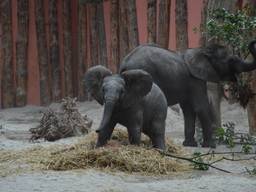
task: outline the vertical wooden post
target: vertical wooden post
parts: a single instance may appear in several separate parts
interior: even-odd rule
[[[89,20],[89,12],[87,4],[85,6],[84,4],[85,20],[85,47],[86,51],[85,52],[85,58],[84,62],[85,66],[85,71],[87,71],[87,70],[90,66],[91,62],[90,57],[90,51],[89,47],[90,41],[89,25],[90,27]]]
[[[119,69],[119,65],[124,57],[128,52],[129,51],[129,47],[128,40],[129,42],[128,35],[128,27],[127,10],[127,5],[126,0],[119,0],[119,59],[117,68],[118,67]]]
[[[176,11],[175,9],[176,15],[176,40],[177,38],[176,44],[177,50],[183,50],[187,48],[188,48],[188,34],[187,27],[188,23],[187,12],[187,0],[176,0]]]
[[[63,10],[64,20],[63,24],[64,30],[63,28],[64,40],[64,64],[65,80],[66,94],[64,95],[72,97],[73,96],[72,77],[72,55],[71,36],[71,1],[69,0],[64,0],[63,3]]]
[[[107,0],[109,1],[103,1],[103,7],[104,23],[105,32],[106,46],[107,62],[107,67],[110,68],[111,62],[111,0]]]
[[[86,58],[86,36],[86,6],[84,5],[79,5],[79,39],[78,43],[79,49],[79,55],[78,57],[79,67],[78,71],[79,75],[78,86],[79,94],[78,96],[79,100],[84,100],[85,98],[85,91],[83,81],[83,77],[86,70],[86,64],[85,66]]]
[[[136,0],[130,0],[128,4],[128,0],[126,3],[127,9],[128,29],[128,43],[129,47],[128,51],[125,55],[130,51],[135,48],[138,44],[138,28],[137,21],[136,4]]]
[[[148,33],[148,42],[151,43],[156,43],[156,33],[157,17],[157,0],[148,0],[147,9],[148,27],[147,25]]]
[[[51,100],[49,84],[48,63],[49,60],[48,55],[47,41],[46,34],[46,26],[45,28],[46,19],[44,13],[44,6],[43,1],[39,0],[37,0],[36,3],[36,21],[37,37],[38,57],[40,76],[40,92],[41,104],[44,105],[49,104]]]
[[[256,100],[255,96],[253,97],[249,100],[249,102],[247,108],[248,115],[249,127],[249,133],[253,135],[256,135]],[[255,79],[256,72],[250,72],[249,79],[250,83],[250,87],[253,91],[253,93],[256,89],[256,77]]]
[[[96,4],[96,22],[98,38],[99,38],[98,45],[98,63],[103,64],[101,65],[107,66],[107,54],[106,39],[105,30],[104,13],[103,2],[100,2]]]
[[[79,68],[78,59],[78,0],[72,0],[71,3],[71,42],[72,53],[71,51],[72,57],[72,78],[73,92],[74,96],[78,97],[78,83],[79,77],[78,72]]]
[[[17,17],[18,9],[17,0],[11,0],[11,25],[12,37],[12,41],[10,42],[12,45],[12,64],[13,76],[12,78],[14,94],[14,106],[16,106],[16,102],[17,88],[16,76],[17,70],[17,54],[16,56],[17,50],[16,45],[17,41],[18,29],[18,24]]]
[[[60,77],[60,89],[61,93],[60,94],[61,98],[64,98],[65,96],[65,91],[66,93],[65,86],[65,82],[64,65],[64,46],[63,21],[63,0],[57,0],[57,20],[58,34],[59,52],[59,59]]]
[[[119,62],[119,26],[118,22],[119,18],[119,0],[112,0],[111,3],[111,62],[109,67],[111,70],[111,71],[115,72],[117,71],[117,67]]]
[[[2,41],[3,36],[2,31],[2,24],[0,19],[0,110],[2,107],[2,89],[3,73],[3,58],[4,60],[3,55],[3,51],[2,46],[3,48]],[[1,20],[1,15],[0,18]]]
[[[91,8],[90,4],[86,4],[86,8],[87,26],[86,28],[87,32],[87,43],[86,45],[87,49],[86,47],[87,51],[87,65],[88,67],[92,66],[92,60],[91,56],[92,58],[91,41],[91,13],[90,9],[91,11],[90,7]]]
[[[88,4],[89,17],[90,25],[90,47],[91,59],[92,65],[95,65],[102,64],[98,62],[98,57],[99,53],[98,52],[98,48],[99,40],[97,32],[97,18],[96,13],[97,9],[96,4],[92,3]]]
[[[256,101],[255,97],[254,97],[250,99],[247,107],[248,118],[249,126],[249,133],[252,135],[256,136],[256,105]],[[256,81],[255,77],[256,73],[255,72],[251,72],[249,76],[250,86],[250,87],[253,91],[253,93],[256,89]]]
[[[220,84],[221,83],[217,83],[207,82],[207,88],[209,99],[210,104],[212,108],[213,114],[213,127],[214,129],[218,128],[222,126],[221,121],[221,102],[222,88]],[[203,9],[201,15],[201,26],[200,26],[205,32],[206,23],[209,18],[209,12],[219,8],[224,8],[228,10],[233,11],[234,9],[235,1],[223,0],[204,0],[203,3]],[[206,46],[210,43],[208,42],[209,38],[207,34],[202,34],[201,37],[200,42],[201,46]]]
[[[207,8],[208,0],[203,0],[203,9],[201,11],[201,19],[200,30],[203,31],[204,31],[206,27],[207,17],[207,13],[208,9]],[[205,46],[206,44],[207,38],[206,40],[207,36],[206,38],[206,33],[202,33],[200,39],[200,44],[201,46]]]
[[[249,133],[255,136],[256,134],[256,98],[255,96],[251,98],[248,104],[247,110],[248,114],[249,126]],[[256,73],[255,71],[251,71],[249,77],[250,83],[250,87],[255,94],[256,91]],[[256,16],[256,3],[255,1],[250,3],[252,3],[252,9],[251,16]],[[256,31],[254,31],[254,35],[256,35]]]
[[[27,52],[28,48],[27,43],[28,45],[28,1],[26,0],[18,0],[18,29],[18,37],[16,46],[17,52],[16,56],[17,62],[16,79],[17,83],[16,94],[16,106],[23,106],[26,104],[27,90],[27,65],[28,57],[27,59],[28,54]]]
[[[52,75],[52,68],[50,56],[50,21],[49,4],[49,0],[44,0],[43,3],[44,19],[46,43],[46,48],[48,48],[44,51],[47,52],[47,61],[48,79],[48,85],[49,95],[49,99],[51,102],[53,97],[52,88],[52,84],[53,80]]]
[[[169,32],[170,14],[170,4],[171,6],[170,0],[160,0],[159,5],[159,11],[158,24],[158,28],[157,43],[163,47],[164,48],[168,48],[169,40]]]
[[[103,7],[103,3],[102,2],[98,3],[94,2],[89,4],[88,5],[89,9],[90,25],[90,30],[91,56],[91,60],[93,65],[107,65],[107,60],[106,41],[105,34],[104,17],[103,13],[104,13]]]
[[[49,24],[50,36],[49,53],[50,59],[50,63],[52,67],[52,99],[53,101],[57,101],[61,98],[60,77],[60,70],[59,51],[58,34],[57,15],[57,1],[55,0],[49,0]]]
[[[36,105],[40,105],[40,88],[39,69],[38,60],[37,39],[36,31],[35,10],[35,1],[33,0],[29,0],[29,28],[28,35],[29,33],[28,40],[28,61],[27,68],[28,66],[27,92],[27,103],[29,104]]]
[[[15,102],[14,97],[13,82],[13,78],[12,57],[12,39],[11,34],[12,36],[11,27],[11,1],[7,0],[3,0],[0,4],[0,21],[2,25],[2,40],[3,66],[3,70],[2,85],[1,90],[2,88],[2,104],[3,108],[13,107]]]

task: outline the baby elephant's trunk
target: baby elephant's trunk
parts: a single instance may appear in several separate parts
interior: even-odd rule
[[[107,140],[110,139],[111,133],[112,135],[113,127],[110,125],[112,124],[111,119],[115,104],[114,102],[108,101],[105,103],[103,117],[99,127],[96,131],[98,134],[98,136],[97,147],[104,146],[102,145],[106,144]]]

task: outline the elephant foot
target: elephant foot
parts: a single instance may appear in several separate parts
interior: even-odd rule
[[[150,137],[150,138],[152,142],[152,146],[155,148],[162,149],[160,150],[165,150],[165,139],[164,135],[159,135],[161,136],[154,136]]]
[[[196,141],[194,139],[192,140],[184,140],[183,142],[183,146],[197,147],[198,146]]]
[[[205,141],[202,143],[202,147],[209,148],[207,147],[212,148],[216,148],[216,144],[215,141],[211,140],[212,141]]]
[[[107,141],[97,141],[96,145],[94,146],[97,148],[102,147],[107,144]]]
[[[156,148],[161,150],[165,150],[165,144],[163,143],[164,144],[160,143],[162,144],[153,144],[153,148]]]

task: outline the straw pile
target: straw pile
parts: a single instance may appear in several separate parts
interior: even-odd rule
[[[70,148],[63,151],[57,152],[52,153],[51,161],[47,162],[47,168],[55,170],[65,170],[83,168],[92,168],[105,169],[117,171],[121,171],[130,173],[135,172],[160,175],[161,174],[167,174],[171,172],[181,171],[182,167],[176,160],[172,160],[162,156],[155,150],[146,145],[147,141],[143,141],[146,143],[141,146],[121,145],[118,140],[124,140],[119,137],[115,136],[119,139],[110,141],[108,145],[104,148],[94,149],[94,142],[85,142],[81,142],[74,146]],[[178,148],[174,147],[172,143],[168,143],[168,150],[178,152]],[[124,134],[120,131],[117,131],[116,134],[120,135]],[[93,141],[96,140],[93,135]]]
[[[45,111],[42,118],[41,118],[39,126],[35,128],[31,128],[30,131],[32,134],[31,139],[32,141],[43,138],[44,139],[48,141],[54,141],[63,138],[74,136],[76,136],[88,133],[90,129],[93,121],[86,116],[82,116],[76,107],[76,98],[68,98],[70,97],[63,99],[61,104],[61,108],[59,112],[56,112],[49,108],[46,112]]]
[[[144,138],[142,146],[125,145],[119,142],[127,139],[127,131],[118,130],[113,132],[113,138],[106,147],[94,149],[97,134],[92,132],[85,136],[77,143],[71,146],[56,146],[48,148],[43,147],[17,152],[0,152],[0,164],[8,161],[15,162],[22,162],[31,165],[32,169],[57,170],[85,169],[89,168],[93,168],[110,171],[120,171],[128,173],[138,173],[144,175],[166,175],[175,172],[185,171],[189,169],[189,165],[169,157],[163,156],[157,151],[149,146],[149,140]],[[181,154],[181,149],[168,140],[167,143],[167,151],[176,154]]]

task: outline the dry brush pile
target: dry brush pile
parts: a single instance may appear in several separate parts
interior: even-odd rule
[[[87,117],[86,115],[82,116],[79,112],[77,108],[76,98],[69,98],[69,97],[62,100],[61,107],[60,111],[57,112],[49,108],[44,112],[43,116],[40,121],[40,124],[35,128],[31,128],[30,131],[32,134],[31,140],[33,141],[42,138],[48,141],[54,141],[63,138],[74,136],[78,136],[83,134],[87,134],[89,132],[92,125],[92,120]]]

